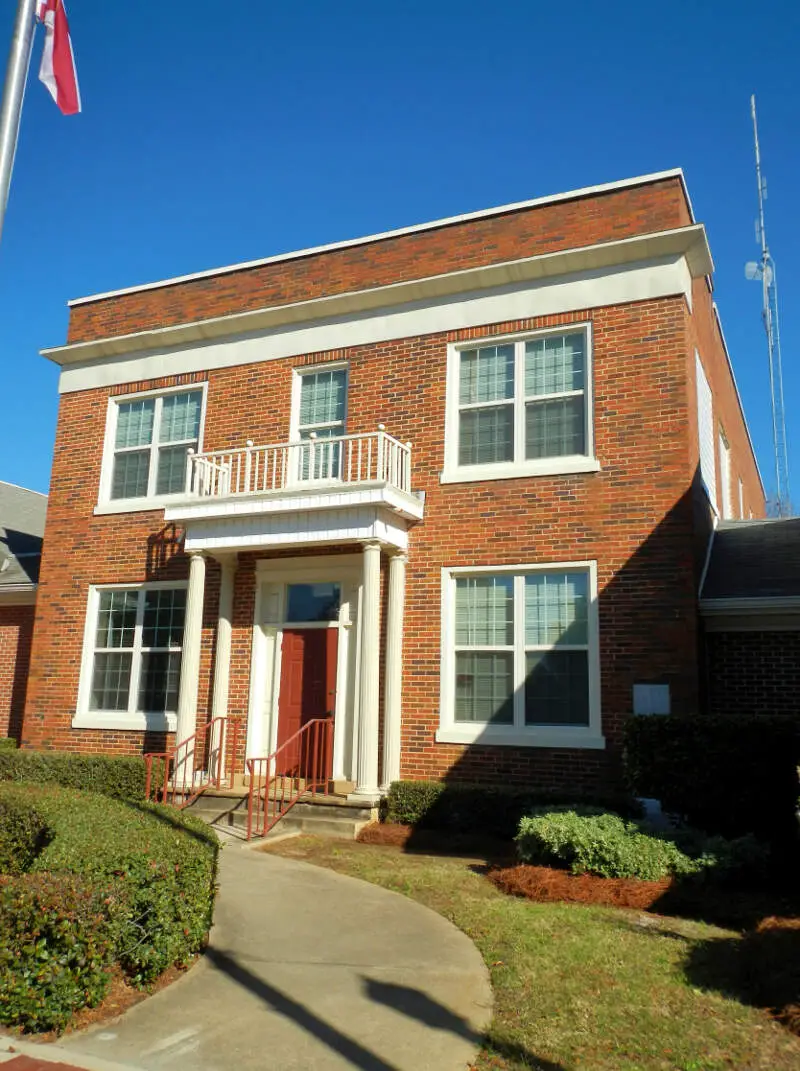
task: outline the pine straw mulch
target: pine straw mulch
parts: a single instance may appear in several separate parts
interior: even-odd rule
[[[573,875],[569,871],[525,864],[505,868],[489,869],[487,876],[505,894],[521,896],[540,902],[567,902],[648,910],[674,885],[671,879],[656,881],[602,878],[587,874]]]

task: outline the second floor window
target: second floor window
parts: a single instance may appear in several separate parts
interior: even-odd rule
[[[308,447],[304,447],[301,453],[299,474],[301,479],[329,479],[338,477],[340,470],[341,448],[339,443],[326,443],[322,440],[340,437],[345,434],[347,390],[347,369],[342,366],[328,370],[323,369],[300,374],[299,407],[297,417],[297,430],[300,440],[311,440]]]
[[[182,492],[185,488],[187,451],[198,447],[203,397],[202,389],[159,395],[147,395],[116,403],[116,420],[114,430],[113,462],[109,497],[113,500],[154,497]]]
[[[553,458],[586,456],[588,439],[587,390],[587,332],[582,329],[555,334],[548,333],[521,340],[460,350],[458,372],[459,413],[458,424],[458,466],[526,463]]]

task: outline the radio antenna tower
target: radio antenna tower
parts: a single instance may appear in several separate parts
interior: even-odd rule
[[[762,284],[762,318],[767,339],[769,364],[773,439],[775,457],[776,511],[778,517],[788,516],[791,510],[789,488],[789,478],[779,320],[777,283],[775,263],[769,251],[765,226],[764,202],[767,197],[766,180],[762,177],[756,114],[755,95],[751,99],[759,209],[759,214],[756,224],[756,239],[761,248],[761,262],[750,262],[744,267],[747,279],[759,279]]]

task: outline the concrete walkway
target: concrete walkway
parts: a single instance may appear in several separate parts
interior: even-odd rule
[[[208,954],[184,978],[123,1014],[118,1020],[61,1039],[60,1050],[80,1064],[82,1055],[149,1071],[244,1071],[265,1069],[331,1071],[347,1068],[379,1071],[464,1071],[473,1060],[491,1013],[491,991],[485,966],[471,941],[439,915],[404,897],[330,871],[245,848],[231,840],[221,854],[219,894]]]

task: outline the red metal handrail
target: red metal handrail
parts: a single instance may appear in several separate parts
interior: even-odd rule
[[[329,718],[317,718],[309,721],[269,756],[246,759],[249,782],[247,838],[266,835],[304,795],[314,795],[327,788],[331,770],[333,720]]]
[[[207,789],[212,787],[221,788],[228,774],[228,786],[233,786],[237,765],[240,718],[217,717],[212,719],[190,736],[176,745],[172,751],[147,753],[144,757],[146,769],[145,798],[182,808],[186,807]],[[196,757],[200,752],[206,765],[206,777],[198,782],[195,775]],[[157,761],[162,764],[160,770],[156,765]],[[155,772],[159,783],[154,783]]]

